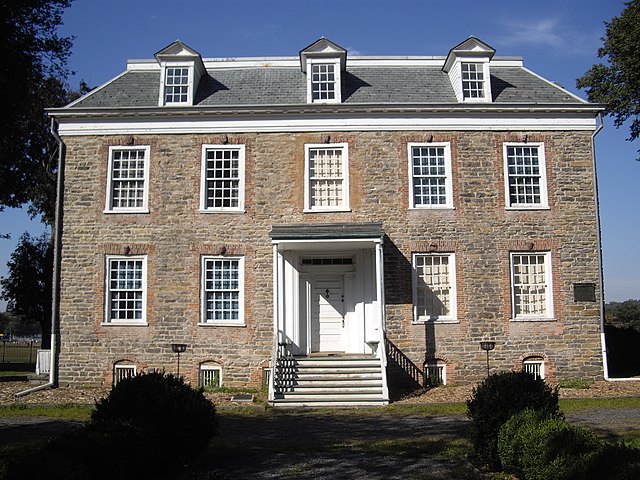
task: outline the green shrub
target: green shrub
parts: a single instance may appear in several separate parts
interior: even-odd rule
[[[511,417],[500,429],[498,440],[498,454],[504,470],[517,475],[525,480],[574,480],[606,477],[588,477],[587,473],[593,454],[602,445],[591,431],[566,424],[562,418],[545,418],[538,412],[526,410]]]
[[[592,456],[587,475],[587,478],[592,479],[625,480],[635,480],[640,478],[640,449],[630,447],[623,444],[616,444],[604,443]]]
[[[215,431],[215,406],[203,396],[202,389],[196,390],[185,384],[181,378],[156,372],[151,372],[120,381],[112,390],[108,396],[98,402],[91,416],[91,429],[108,432],[111,425],[129,426],[140,431],[148,445],[153,445],[154,454],[161,458],[176,458],[178,462],[183,462],[193,456],[206,445]]]
[[[499,469],[500,465],[497,448],[498,434],[501,427],[511,416],[525,409],[532,409],[547,417],[562,418],[558,405],[558,391],[548,386],[544,381],[524,372],[502,372],[490,376],[482,383],[473,390],[471,399],[467,403],[467,415],[472,421],[472,437],[474,448],[480,460],[495,469]]]

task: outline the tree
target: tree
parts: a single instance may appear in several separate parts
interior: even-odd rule
[[[625,3],[626,7],[618,17],[614,17],[610,22],[605,22],[606,28],[606,36],[602,39],[604,43],[598,51],[598,58],[607,58],[608,65],[598,64],[593,65],[577,82],[578,88],[585,89],[590,101],[605,104],[605,114],[614,117],[614,125],[618,128],[624,124],[627,120],[631,120],[629,141],[633,141],[640,136],[640,0],[632,0]]]
[[[51,224],[53,220],[55,200],[55,174],[57,166],[56,143],[49,133],[49,124],[44,108],[61,106],[69,102],[72,96],[66,85],[68,71],[66,67],[72,44],[72,38],[59,36],[56,30],[62,23],[62,13],[70,4],[72,0],[0,0],[0,49],[3,53],[3,60],[0,64],[0,128],[3,133],[0,137],[0,212],[5,206],[17,207],[29,202],[29,211],[32,216],[41,212],[46,223]]]
[[[48,235],[44,234],[38,238],[33,238],[26,232],[20,240],[8,263],[8,276],[0,278],[0,285],[3,289],[0,298],[7,300],[7,310],[13,314],[19,316],[23,323],[39,324],[42,332],[42,348],[50,348],[52,291],[52,246]]]

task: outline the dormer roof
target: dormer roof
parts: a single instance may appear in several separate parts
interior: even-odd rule
[[[492,59],[496,52],[494,48],[481,40],[471,35],[470,37],[452,48],[449,52],[447,56],[442,70],[447,73],[449,72],[457,57],[463,57],[468,59],[473,58],[483,58],[488,60]]]
[[[180,40],[176,40],[153,55],[159,63],[174,62],[194,61],[196,69],[201,72],[206,71],[201,55],[196,51],[181,41]]]
[[[346,70],[346,62],[347,50],[324,37],[322,37],[302,50],[299,53],[302,72],[306,73],[307,62],[307,58],[319,58],[334,59],[338,58],[340,63],[340,68],[342,71]]]

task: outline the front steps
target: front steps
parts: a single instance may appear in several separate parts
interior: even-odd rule
[[[383,372],[380,360],[374,356],[366,355],[353,356],[349,355],[330,355],[324,356],[314,355],[307,357],[292,357],[288,370],[288,386],[280,391],[276,391],[274,399],[272,403],[274,407],[306,407],[310,408],[339,407],[367,407],[388,405],[388,399],[384,394],[383,383]]]

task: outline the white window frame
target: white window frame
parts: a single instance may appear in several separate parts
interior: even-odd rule
[[[132,255],[128,256],[122,255],[107,255],[105,259],[105,303],[104,320],[102,325],[109,326],[113,325],[130,326],[147,326],[147,255]],[[140,261],[142,264],[142,269],[141,290],[142,294],[141,303],[141,311],[142,315],[140,319],[115,319],[111,318],[111,301],[112,295],[110,274],[111,274],[111,261]]]
[[[342,88],[341,75],[341,66],[339,58],[309,58],[306,60],[307,76],[307,103],[326,104],[342,103],[341,92]],[[314,65],[332,65],[334,69],[334,99],[313,99],[313,86],[315,82],[313,82],[313,69]]]
[[[150,147],[148,146],[110,146],[108,154],[107,181],[105,207],[104,213],[149,213],[148,202],[150,159]],[[113,176],[113,170],[114,156],[116,152],[135,151],[144,151],[143,188],[143,204],[139,207],[127,207],[113,206],[114,198],[113,191],[114,183],[122,180],[115,180]]]
[[[227,256],[203,255],[201,258],[201,300],[200,326],[238,326],[245,327],[244,316],[244,256]],[[206,272],[206,265],[208,261],[238,261],[238,318],[231,320],[207,320],[207,303]]]
[[[200,212],[203,213],[245,213],[245,145],[227,145],[205,144],[202,146],[201,177]],[[207,207],[207,153],[210,151],[237,151],[239,156],[238,161],[238,205],[234,207]]]
[[[503,144],[504,174],[504,181],[506,209],[511,210],[526,210],[549,209],[548,201],[547,182],[545,154],[545,150],[544,143],[540,142],[526,143],[508,142]],[[540,203],[523,203],[511,202],[510,187],[510,180],[508,154],[508,148],[521,148],[536,148],[538,155],[539,181],[540,195]]]
[[[189,106],[193,104],[194,90],[194,67],[193,63],[178,62],[176,63],[165,63],[161,65],[161,76],[159,100],[159,106]],[[167,74],[169,69],[176,69],[175,68],[188,69],[187,96],[187,100],[183,102],[169,101],[166,100],[166,86]]]
[[[446,363],[441,360],[429,360],[424,363],[424,377],[425,385],[430,376],[428,370],[435,369],[437,376],[441,379],[441,383],[436,384],[439,386],[441,385],[443,386],[447,384],[447,377],[446,373],[447,367]]]
[[[457,323],[457,303],[456,280],[456,268],[455,253],[448,252],[444,253],[413,253],[412,258],[412,279],[413,301],[413,313],[414,323],[423,323],[427,322],[444,323]],[[449,315],[428,315],[420,315],[418,308],[419,304],[418,291],[418,277],[417,257],[447,257],[448,261],[450,297]]]
[[[348,143],[330,143],[325,144],[305,144],[305,196],[304,200],[305,204],[304,209],[305,212],[346,212],[350,211],[349,202],[349,186]],[[342,150],[342,205],[326,207],[327,206],[312,206],[312,197],[311,193],[312,181],[310,177],[310,154],[312,150],[324,150]]]
[[[545,363],[543,359],[538,357],[527,357],[523,362],[523,371],[532,375],[536,378],[545,379]]]
[[[206,388],[211,383],[205,383],[204,380],[205,372],[217,372],[218,378],[218,385],[215,385],[214,388],[222,387],[223,383],[222,382],[222,367],[218,365],[205,364],[201,364],[199,370],[199,387]]]
[[[449,142],[443,142],[439,143],[408,143],[408,156],[409,200],[409,208],[418,210],[427,209],[453,209],[452,175],[451,162],[451,151]],[[445,184],[445,204],[416,204],[415,199],[415,179],[419,177],[414,177],[413,152],[413,148],[442,148],[444,151],[445,172],[444,176]]]
[[[135,364],[128,364],[122,363],[120,364],[115,364],[114,367],[113,382],[113,386],[115,386],[121,381],[127,378],[131,378],[137,376],[137,368]],[[125,372],[131,372],[132,370],[132,375],[129,375]]]
[[[461,94],[464,102],[486,102],[489,94],[489,100],[490,98],[490,92],[487,91],[488,79],[488,63],[484,62],[461,60],[460,65]],[[480,73],[482,76],[482,80],[465,80],[464,77],[465,73],[464,70],[466,65],[475,65],[475,73]],[[480,91],[482,96],[465,96],[465,83],[481,83],[482,88],[478,89],[474,89],[474,91]]]
[[[551,252],[545,251],[527,251],[523,252],[510,252],[510,280],[512,321],[549,321],[554,320],[553,301],[552,266],[551,261]],[[545,300],[544,304],[545,312],[542,314],[538,313],[528,314],[516,313],[518,308],[516,297],[515,271],[514,256],[540,256],[544,257],[545,281],[544,285],[545,291]]]

